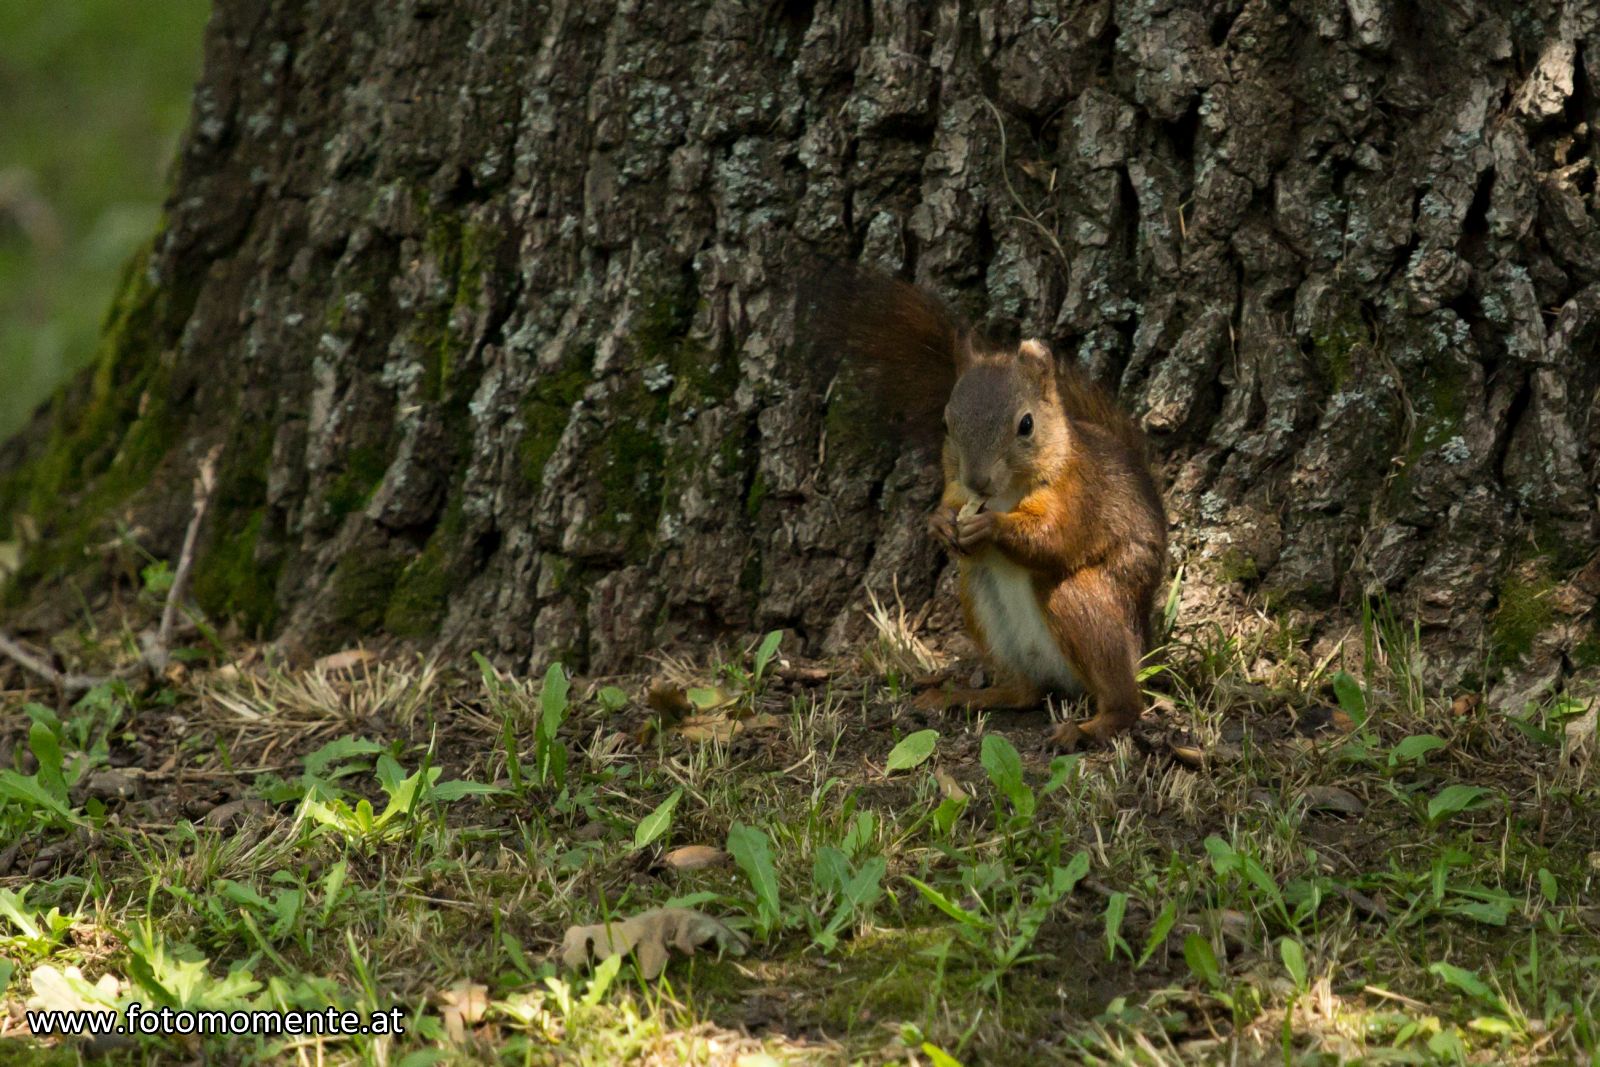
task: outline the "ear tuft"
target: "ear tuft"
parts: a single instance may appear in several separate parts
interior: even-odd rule
[[[1017,357],[1019,367],[1033,379],[1043,382],[1053,377],[1055,370],[1055,355],[1046,343],[1038,339],[1030,338],[1021,342],[1018,348]]]
[[[955,361],[957,376],[963,375],[979,362],[980,358],[979,352],[971,330],[963,330],[955,342]]]

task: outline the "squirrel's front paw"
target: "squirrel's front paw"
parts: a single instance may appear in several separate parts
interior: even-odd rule
[[[957,513],[955,509],[941,506],[930,515],[928,522],[928,528],[932,536],[950,552],[960,552],[957,542]]]
[[[985,510],[965,517],[956,518],[955,542],[958,549],[963,552],[969,552],[994,539],[997,521],[995,512]]]

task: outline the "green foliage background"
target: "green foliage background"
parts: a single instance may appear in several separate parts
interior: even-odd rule
[[[208,0],[3,0],[0,4],[0,439],[21,428],[31,410],[89,358],[122,263],[157,226],[172,156],[189,112],[190,95],[199,72],[202,32],[210,7]]]

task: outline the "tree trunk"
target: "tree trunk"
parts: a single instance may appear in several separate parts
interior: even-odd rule
[[[1154,435],[1193,617],[1248,599],[1316,627],[1377,594],[1420,623],[1445,675],[1501,674],[1514,697],[1600,658],[1593,622],[1600,433],[1597,4],[1550,0],[1084,0],[1077,2],[418,0],[358,6],[319,0],[241,0],[218,6],[166,221],[111,310],[99,363],[0,453],[0,522],[38,533],[11,601],[107,574],[101,547],[119,520],[156,556],[176,551],[197,456],[223,441],[222,480],[204,535],[194,592],[205,609],[308,648],[381,631],[528,664],[554,656],[604,669],[665,644],[789,626],[814,648],[849,636],[864,586],[926,599],[944,565],[920,530],[938,487],[929,454],[881,446],[858,399],[797,347],[793,268],[805,253],[863,260],[916,277],[997,333],[1041,335],[1115,386]]]

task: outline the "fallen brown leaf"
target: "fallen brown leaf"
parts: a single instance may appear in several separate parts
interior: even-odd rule
[[[462,979],[446,990],[438,992],[434,998],[452,1043],[460,1044],[464,1041],[467,1027],[476,1023],[482,1019],[488,1007],[488,986]]]
[[[265,801],[258,798],[244,798],[225,802],[212,809],[203,818],[203,823],[211,827],[224,828],[241,822],[249,816],[264,817],[271,813],[271,809]]]
[[[1357,912],[1365,917],[1387,922],[1389,918],[1389,913],[1381,894],[1375,898],[1345,886],[1334,885],[1334,891],[1350,903]]]
[[[774,676],[798,685],[812,686],[826,683],[831,677],[831,670],[825,667],[784,664],[778,667],[774,672]]]
[[[769,729],[782,725],[783,720],[779,717],[766,712],[741,719],[731,718],[725,714],[693,715],[685,718],[674,727],[675,732],[690,741],[728,740],[737,734],[747,731]]]
[[[696,870],[721,865],[729,859],[729,852],[707,845],[687,845],[669,851],[662,859],[663,865],[676,870]]]
[[[718,919],[692,909],[680,908],[662,908],[647,911],[621,922],[570,927],[564,935],[561,952],[562,963],[570,970],[600,962],[615,955],[634,953],[643,978],[654,979],[665,969],[672,949],[689,956],[706,945],[741,956],[749,948],[745,938]]]
[[[1198,746],[1179,742],[1169,742],[1169,749],[1175,759],[1183,765],[1193,769],[1200,769],[1205,764],[1206,752]]]
[[[666,681],[658,680],[651,685],[646,695],[646,703],[650,708],[671,720],[683,718],[693,714],[694,708],[683,688]]]
[[[970,796],[960,783],[943,768],[935,768],[934,775],[944,797],[953,800],[968,800]]]
[[[1350,791],[1336,786],[1310,786],[1302,791],[1301,795],[1307,811],[1321,811],[1352,815],[1361,815],[1365,809],[1364,803]]]
[[[346,671],[365,664],[377,658],[375,653],[365,649],[350,649],[324,656],[315,661],[314,666],[316,670],[324,672],[333,672]]]
[[[1593,702],[1588,711],[1566,722],[1563,729],[1566,764],[1581,781],[1594,757],[1597,745],[1597,735],[1600,731],[1600,701]]]
[[[1248,948],[1252,942],[1253,924],[1251,918],[1242,912],[1232,909],[1219,909],[1216,913],[1220,930],[1226,944],[1236,950]]]
[[[1458,717],[1468,715],[1477,707],[1481,700],[1481,695],[1474,693],[1465,693],[1457,696],[1452,703],[1452,714]]]

